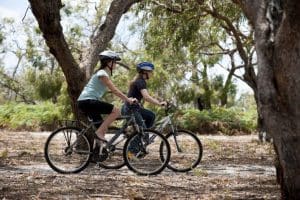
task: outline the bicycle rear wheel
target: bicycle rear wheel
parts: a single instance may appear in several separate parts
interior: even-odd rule
[[[156,131],[148,129],[143,129],[144,135],[140,133],[136,133],[130,136],[129,137],[124,146],[124,158],[125,162],[129,169],[139,175],[154,175],[158,174],[165,169],[169,161],[170,157],[170,146],[167,141],[165,137],[160,133]],[[160,145],[164,146],[163,150],[160,149]],[[137,150],[132,151],[136,148]],[[160,159],[163,157],[165,159]]]
[[[127,138],[125,134],[122,134],[114,141],[112,145],[111,145],[106,149],[107,157],[104,161],[98,163],[99,166],[106,169],[117,169],[121,168],[126,165],[125,164],[123,153],[124,145],[126,141]],[[106,135],[106,139],[109,141],[115,134],[119,133],[120,129],[118,128],[114,128],[110,127],[107,132]]]
[[[191,170],[195,168],[200,162],[202,158],[203,148],[201,143],[197,136],[193,133],[189,131],[185,130],[178,130],[174,133],[170,132],[170,133],[166,135],[166,137],[170,145],[171,149],[171,155],[170,160],[167,166],[170,169],[177,172],[186,172]]]
[[[77,173],[81,171],[87,167],[89,163],[90,156],[91,156],[90,145],[86,136],[80,133],[80,129],[73,127],[64,127],[58,129],[52,133],[50,135],[47,140],[45,144],[44,151],[44,155],[47,162],[51,168],[57,172],[65,174],[72,173]]]

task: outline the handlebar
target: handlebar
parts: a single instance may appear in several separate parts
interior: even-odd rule
[[[169,101],[167,101],[167,105],[163,107],[165,108],[165,115],[168,115],[170,110],[173,108],[176,108],[176,106],[172,103]]]
[[[130,112],[136,112],[141,106],[142,108],[142,106],[138,100],[135,100],[131,105],[127,104],[127,108],[128,108]],[[171,109],[178,107],[176,106],[172,103],[170,101],[166,101],[166,105],[162,106],[163,108],[164,106],[165,115],[168,115]]]

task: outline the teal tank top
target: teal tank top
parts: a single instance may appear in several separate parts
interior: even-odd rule
[[[105,77],[109,77],[109,76],[105,70],[99,70],[98,72],[94,74],[84,88],[80,95],[77,101],[91,99],[96,100],[100,100],[106,91],[107,89],[103,82],[100,79],[100,77],[107,76]]]

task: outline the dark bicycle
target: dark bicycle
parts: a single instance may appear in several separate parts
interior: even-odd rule
[[[123,116],[118,120],[123,120],[123,124],[121,128],[109,128],[107,135],[111,136],[107,143],[102,143],[100,148],[95,148],[96,143],[94,139],[92,146],[86,136],[89,131],[96,132],[96,125],[100,122],[94,122],[90,119],[88,124],[80,122],[84,128],[79,128],[76,126],[68,126],[60,128],[50,134],[46,142],[44,150],[46,160],[50,167],[57,172],[66,174],[71,173],[77,173],[85,169],[89,164],[92,159],[97,161],[98,166],[109,169],[117,169],[127,165],[128,168],[139,175],[152,175],[159,174],[168,164],[170,157],[170,146],[167,140],[162,134],[157,131],[143,128],[137,125],[134,115],[134,110],[127,116]],[[138,141],[137,146],[138,144],[139,151],[134,154],[130,153],[130,148],[132,141]],[[149,138],[156,138],[150,141]],[[164,147],[162,151],[162,146]]]

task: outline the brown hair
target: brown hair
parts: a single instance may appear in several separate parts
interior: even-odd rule
[[[108,66],[108,63],[113,60],[111,59],[104,59],[100,60],[100,66],[99,70],[103,69]]]

